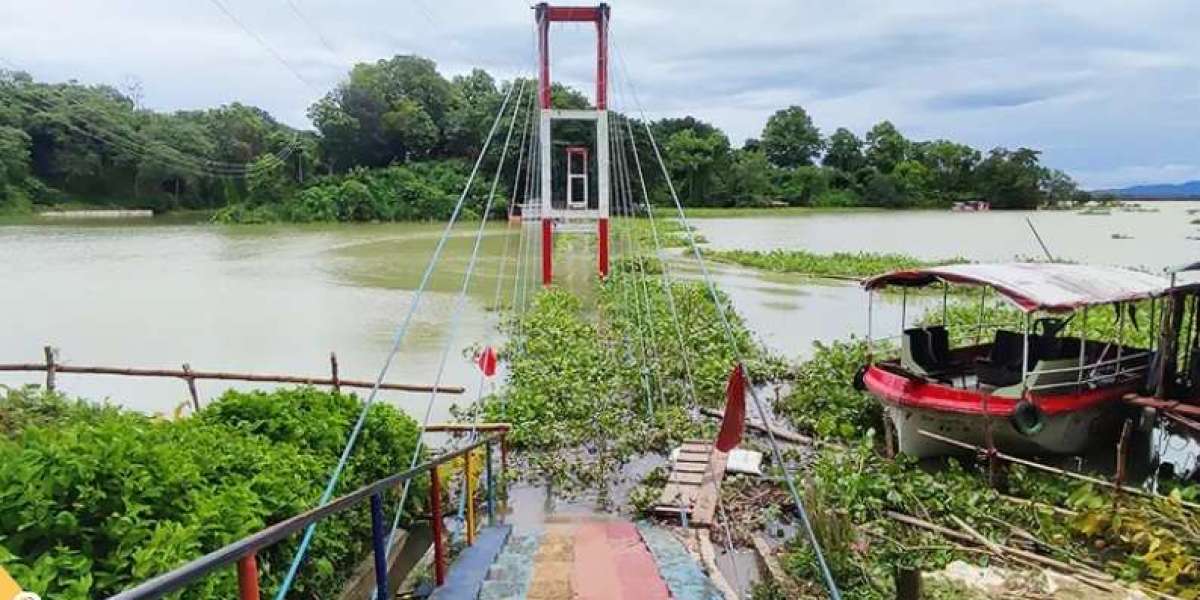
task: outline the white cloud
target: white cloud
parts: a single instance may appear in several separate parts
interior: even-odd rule
[[[1024,145],[1044,149],[1047,163],[1070,171],[1087,186],[1102,187],[1189,176],[1185,165],[1200,164],[1197,74],[1200,43],[1191,26],[1200,19],[1200,4],[1189,0],[1066,0],[1052,4],[1036,0],[929,0],[905,3],[762,0],[754,1],[614,0],[613,38],[648,111],[654,116],[690,113],[723,127],[735,143],[757,135],[770,112],[790,104],[805,105],[825,132],[844,125],[860,133],[886,117],[914,138],[948,137],[984,148]],[[308,126],[304,110],[321,92],[336,84],[352,63],[412,52],[433,58],[447,75],[482,66],[502,78],[528,71],[532,65],[533,16],[524,0],[293,0],[336,51],[332,53],[283,0],[219,0],[313,85],[304,84],[208,0],[47,0],[36,4],[0,1],[0,55],[44,79],[116,83],[132,75],[142,80],[147,105],[160,109],[195,108],[237,100],[262,106],[292,125]],[[556,25],[552,33],[554,76],[591,92],[594,40],[590,25]],[[613,75],[621,66],[614,54]]]

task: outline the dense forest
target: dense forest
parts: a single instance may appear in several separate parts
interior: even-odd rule
[[[415,56],[400,56],[354,66],[345,80],[308,108],[313,131],[296,130],[277,121],[264,110],[236,103],[212,109],[161,113],[143,107],[138,85],[121,87],[38,83],[25,73],[0,71],[0,212],[17,212],[74,204],[151,208],[155,210],[218,209],[217,218],[226,221],[402,220],[443,218],[451,211],[509,89],[515,89],[502,128],[514,117],[522,131],[535,87],[532,81],[498,81],[481,69],[446,79],[431,60]],[[1038,150],[997,148],[984,152],[949,140],[909,141],[890,121],[879,122],[861,137],[843,127],[825,136],[802,107],[790,106],[771,115],[759,136],[736,148],[719,128],[690,116],[650,122],[682,201],[690,206],[806,206],[943,207],[963,200],[988,200],[996,208],[1027,208],[1088,198],[1065,173],[1042,166]],[[557,108],[585,108],[589,102],[581,92],[557,84],[552,94]],[[664,179],[650,168],[647,182],[654,202],[670,201]],[[493,144],[483,165],[486,172],[497,164],[500,144]],[[502,187],[503,199],[524,192]],[[646,138],[638,145],[651,154]],[[482,198],[482,184],[471,193]]]

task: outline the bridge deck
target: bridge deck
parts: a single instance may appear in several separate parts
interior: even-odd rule
[[[678,517],[686,511],[689,525],[708,528],[713,522],[718,498],[728,459],[728,454],[717,450],[712,443],[704,440],[689,440],[684,442],[675,460],[667,483],[654,510],[656,514],[666,517]]]

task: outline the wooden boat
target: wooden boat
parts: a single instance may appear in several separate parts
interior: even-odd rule
[[[1150,349],[1125,344],[1126,327],[1137,327],[1135,305],[1147,301],[1153,313],[1157,299],[1170,289],[1165,279],[1145,273],[1112,267],[1037,263],[955,265],[894,272],[867,280],[864,285],[871,295],[886,287],[901,287],[906,315],[908,289],[942,285],[943,323],[918,327],[901,326],[899,356],[872,361],[861,371],[856,383],[881,401],[888,427],[894,430],[899,451],[919,457],[958,453],[962,451],[922,434],[922,430],[980,446],[990,446],[1014,454],[1075,454],[1115,433],[1122,397],[1141,387],[1151,358]],[[948,330],[946,301],[949,285],[980,287],[980,316],[991,292],[1015,306],[1021,322],[1007,326],[979,322],[962,331]],[[1115,306],[1119,316],[1115,340],[1089,340],[1083,335],[1064,335],[1076,318],[1075,331],[1085,331],[1089,308]],[[874,354],[879,340],[871,339],[871,321],[867,334]]]

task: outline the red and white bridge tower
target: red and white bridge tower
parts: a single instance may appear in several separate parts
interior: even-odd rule
[[[605,278],[609,270],[610,162],[607,101],[608,37],[609,6],[603,3],[594,7],[572,6],[553,6],[542,2],[534,8],[538,31],[540,127],[539,134],[543,285],[551,285],[553,278],[553,244],[556,226],[567,230],[581,225],[588,229],[594,220],[598,244],[598,273]],[[575,110],[552,108],[549,57],[549,29],[552,22],[591,22],[596,25],[597,43],[595,109]],[[553,135],[556,122],[590,121],[595,123],[594,143],[590,146],[574,143],[556,149]],[[593,181],[595,185],[595,195],[591,193]]]

